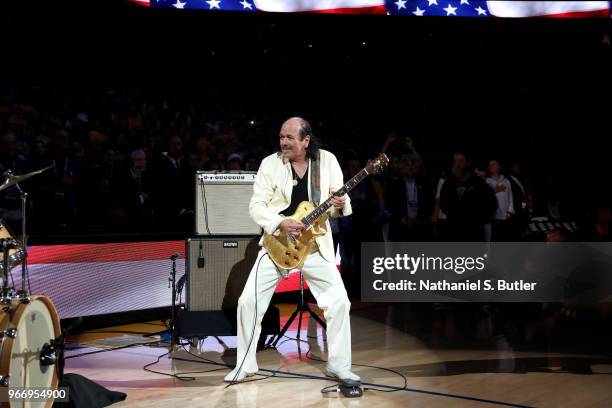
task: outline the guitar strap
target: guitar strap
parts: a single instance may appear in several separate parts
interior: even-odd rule
[[[314,160],[311,160],[311,189],[312,201],[317,207],[320,203],[320,150],[317,150],[315,156]]]

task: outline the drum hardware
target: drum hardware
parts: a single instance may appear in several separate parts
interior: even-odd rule
[[[55,343],[52,341],[44,345],[40,355],[40,366],[49,366],[55,364],[57,361],[56,347]]]
[[[15,328],[11,328],[0,332],[0,339],[4,338],[5,337],[15,338],[17,333],[17,329]]]
[[[62,331],[61,335],[55,338],[44,344],[40,353],[40,366],[47,366],[52,365],[56,363],[58,359],[58,352],[63,351],[65,344],[64,340],[66,335],[73,331],[78,325],[82,323],[83,319],[84,318],[80,317],[72,323],[69,327]]]
[[[4,305],[0,312],[0,387],[20,388],[27,387],[56,389],[63,366],[62,359],[63,336],[58,315],[54,305],[48,297],[29,294],[29,280],[27,268],[27,236],[26,232],[27,208],[27,193],[22,190],[18,183],[48,169],[48,167],[25,175],[15,176],[10,172],[4,172],[5,180],[0,186],[0,191],[12,186],[19,192],[21,199],[22,218],[21,229],[21,240],[14,240],[9,229],[0,219],[0,275],[2,282],[0,289],[0,305]],[[17,293],[17,297],[13,295],[14,287],[9,287],[9,277],[10,269],[21,263],[22,287]],[[51,408],[54,399],[45,402],[44,407]],[[49,369],[48,366],[59,361],[57,369]],[[60,351],[59,360],[56,352]],[[46,339],[52,339],[46,343]]]
[[[22,215],[21,232],[21,243],[14,240],[15,247],[11,248],[7,248],[5,244],[7,238],[11,238],[8,228],[0,223],[0,236],[4,238],[3,245],[2,275],[3,281],[2,292],[0,296],[5,304],[6,300],[11,295],[8,285],[8,280],[9,268],[21,262],[22,278],[22,288],[17,293],[19,298],[22,303],[27,303],[30,301],[29,292],[30,287],[26,287],[28,282],[27,269],[27,245],[26,224],[27,216],[26,211],[28,194],[20,187],[19,183],[28,179],[49,169],[54,166],[50,166],[22,175],[14,176],[11,170],[4,172],[5,180],[0,186],[0,191],[8,188],[14,185],[20,195]],[[13,253],[9,252],[12,249]]]
[[[6,177],[5,181],[0,185],[0,191],[10,187],[28,179],[33,176],[41,173],[53,167],[53,165],[47,167],[28,173],[24,175],[19,175],[17,176],[13,175],[11,170],[6,171],[4,174]]]
[[[61,351],[59,345],[63,343],[63,337],[57,312],[52,302],[46,296],[32,295],[29,303],[22,303],[19,298],[14,297],[10,306],[4,309],[0,316],[0,333],[4,335],[0,340],[0,387],[21,388],[27,387],[56,389],[61,375],[61,367],[62,358],[56,356],[56,351]],[[40,406],[46,408],[51,408],[54,399],[50,399]],[[57,363],[57,369],[48,365]]]
[[[9,287],[8,278],[10,262],[10,250],[13,245],[11,245],[12,237],[11,239],[9,233],[3,228],[2,232],[6,232],[8,234],[9,238],[1,238],[1,244],[3,257],[2,262],[2,274],[3,284],[0,296],[3,304],[7,304],[11,303],[11,297],[12,293]]]

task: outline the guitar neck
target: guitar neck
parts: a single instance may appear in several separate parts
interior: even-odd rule
[[[348,181],[338,190],[333,195],[341,196],[348,193],[350,191],[368,176],[369,172],[364,168]],[[306,216],[301,220],[302,224],[307,227],[311,225],[332,206],[330,197],[316,208],[312,212]]]

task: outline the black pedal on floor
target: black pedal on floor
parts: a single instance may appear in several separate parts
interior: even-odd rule
[[[343,380],[339,380],[339,388],[341,393],[347,398],[352,398],[361,397],[363,394],[363,390],[361,386],[361,382],[352,380],[345,379]]]

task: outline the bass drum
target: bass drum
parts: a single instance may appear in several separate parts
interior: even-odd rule
[[[40,355],[44,344],[59,336],[61,332],[60,322],[55,307],[49,298],[35,295],[31,297],[30,303],[21,303],[18,299],[14,299],[11,304],[3,305],[0,315],[0,374],[0,380],[3,394],[7,391],[6,387],[15,388],[47,388],[56,389],[58,385],[57,364],[41,366],[40,361]],[[53,403],[53,398],[42,404],[41,402],[13,401],[7,406],[14,407],[41,407],[50,408]]]

